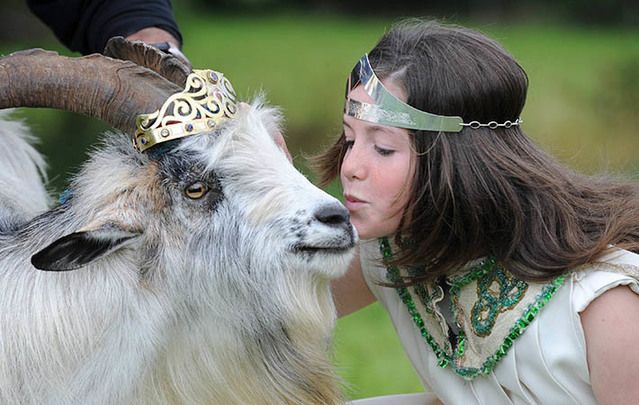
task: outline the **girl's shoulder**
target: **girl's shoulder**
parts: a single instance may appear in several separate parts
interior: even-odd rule
[[[612,250],[595,261],[579,267],[572,274],[573,287],[572,302],[574,307],[577,312],[581,312],[594,300],[606,292],[618,286],[625,285],[639,295],[639,255],[629,251],[621,249],[610,249]]]
[[[609,403],[634,403],[639,394],[639,389],[633,380],[639,370],[639,352],[636,348],[635,339],[639,331],[639,255],[617,249],[593,263],[574,273],[573,306],[579,314],[581,328],[579,332],[583,333],[584,344],[587,349],[587,360],[590,372],[589,379],[593,391],[598,401]]]

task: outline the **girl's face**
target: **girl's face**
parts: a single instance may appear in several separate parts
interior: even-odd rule
[[[345,205],[350,213],[352,223],[356,228],[361,239],[371,239],[394,234],[397,230],[410,194],[410,182],[413,176],[415,158],[408,131],[405,129],[381,125],[360,120],[344,114],[344,131],[347,149],[341,167],[340,178],[344,191]],[[349,95],[351,99],[362,102],[375,103],[360,85],[354,88]],[[405,101],[406,98],[400,88],[389,80],[381,80],[387,89],[397,97]]]

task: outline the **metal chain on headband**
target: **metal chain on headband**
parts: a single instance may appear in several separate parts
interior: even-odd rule
[[[524,122],[519,118],[513,122],[513,121],[508,120],[503,123],[498,123],[495,121],[491,121],[487,123],[481,123],[477,121],[472,121],[468,123],[461,123],[460,125],[464,127],[469,127],[473,129],[477,129],[481,127],[487,127],[491,129],[495,129],[499,127],[509,128],[513,126],[517,126]]]

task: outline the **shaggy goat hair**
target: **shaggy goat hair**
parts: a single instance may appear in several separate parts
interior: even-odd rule
[[[0,404],[335,404],[343,401],[327,354],[335,315],[329,287],[330,280],[343,274],[348,264],[356,238],[345,208],[334,198],[315,187],[293,167],[273,140],[280,119],[277,111],[258,102],[240,108],[236,118],[207,133],[175,142],[156,153],[139,153],[132,148],[130,138],[122,132],[108,133],[70,184],[70,197],[48,211],[49,200],[42,182],[43,160],[28,143],[30,136],[25,126],[0,116],[0,364]]]

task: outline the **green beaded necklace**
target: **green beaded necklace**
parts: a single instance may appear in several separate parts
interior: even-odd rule
[[[399,287],[395,289],[405,305],[412,319],[426,343],[433,351],[437,358],[439,367],[445,368],[450,365],[455,373],[466,379],[471,379],[481,375],[489,374],[503,357],[504,358],[516,339],[522,334],[563,283],[566,275],[561,275],[545,285],[537,298],[526,309],[510,330],[502,343],[493,355],[489,356],[479,368],[458,366],[465,352],[466,338],[463,328],[459,327],[459,331],[454,349],[450,343],[446,342],[443,349],[428,331],[407,287]],[[457,320],[456,310],[460,291],[462,287],[476,280],[481,286],[483,277],[493,274],[497,277],[502,277],[494,257],[488,257],[464,275],[450,281],[450,294],[453,312],[453,319]],[[525,281],[514,279],[508,284],[509,291],[515,292],[498,303],[503,307],[509,308],[518,302],[525,292],[528,285]],[[495,322],[496,316],[489,311],[489,317],[481,318],[474,309],[471,315],[474,331],[480,336],[489,335]],[[388,238],[380,238],[378,241],[382,257],[387,260],[392,258],[392,251]],[[399,268],[393,266],[387,266],[387,279],[393,283],[401,283],[401,278]]]

